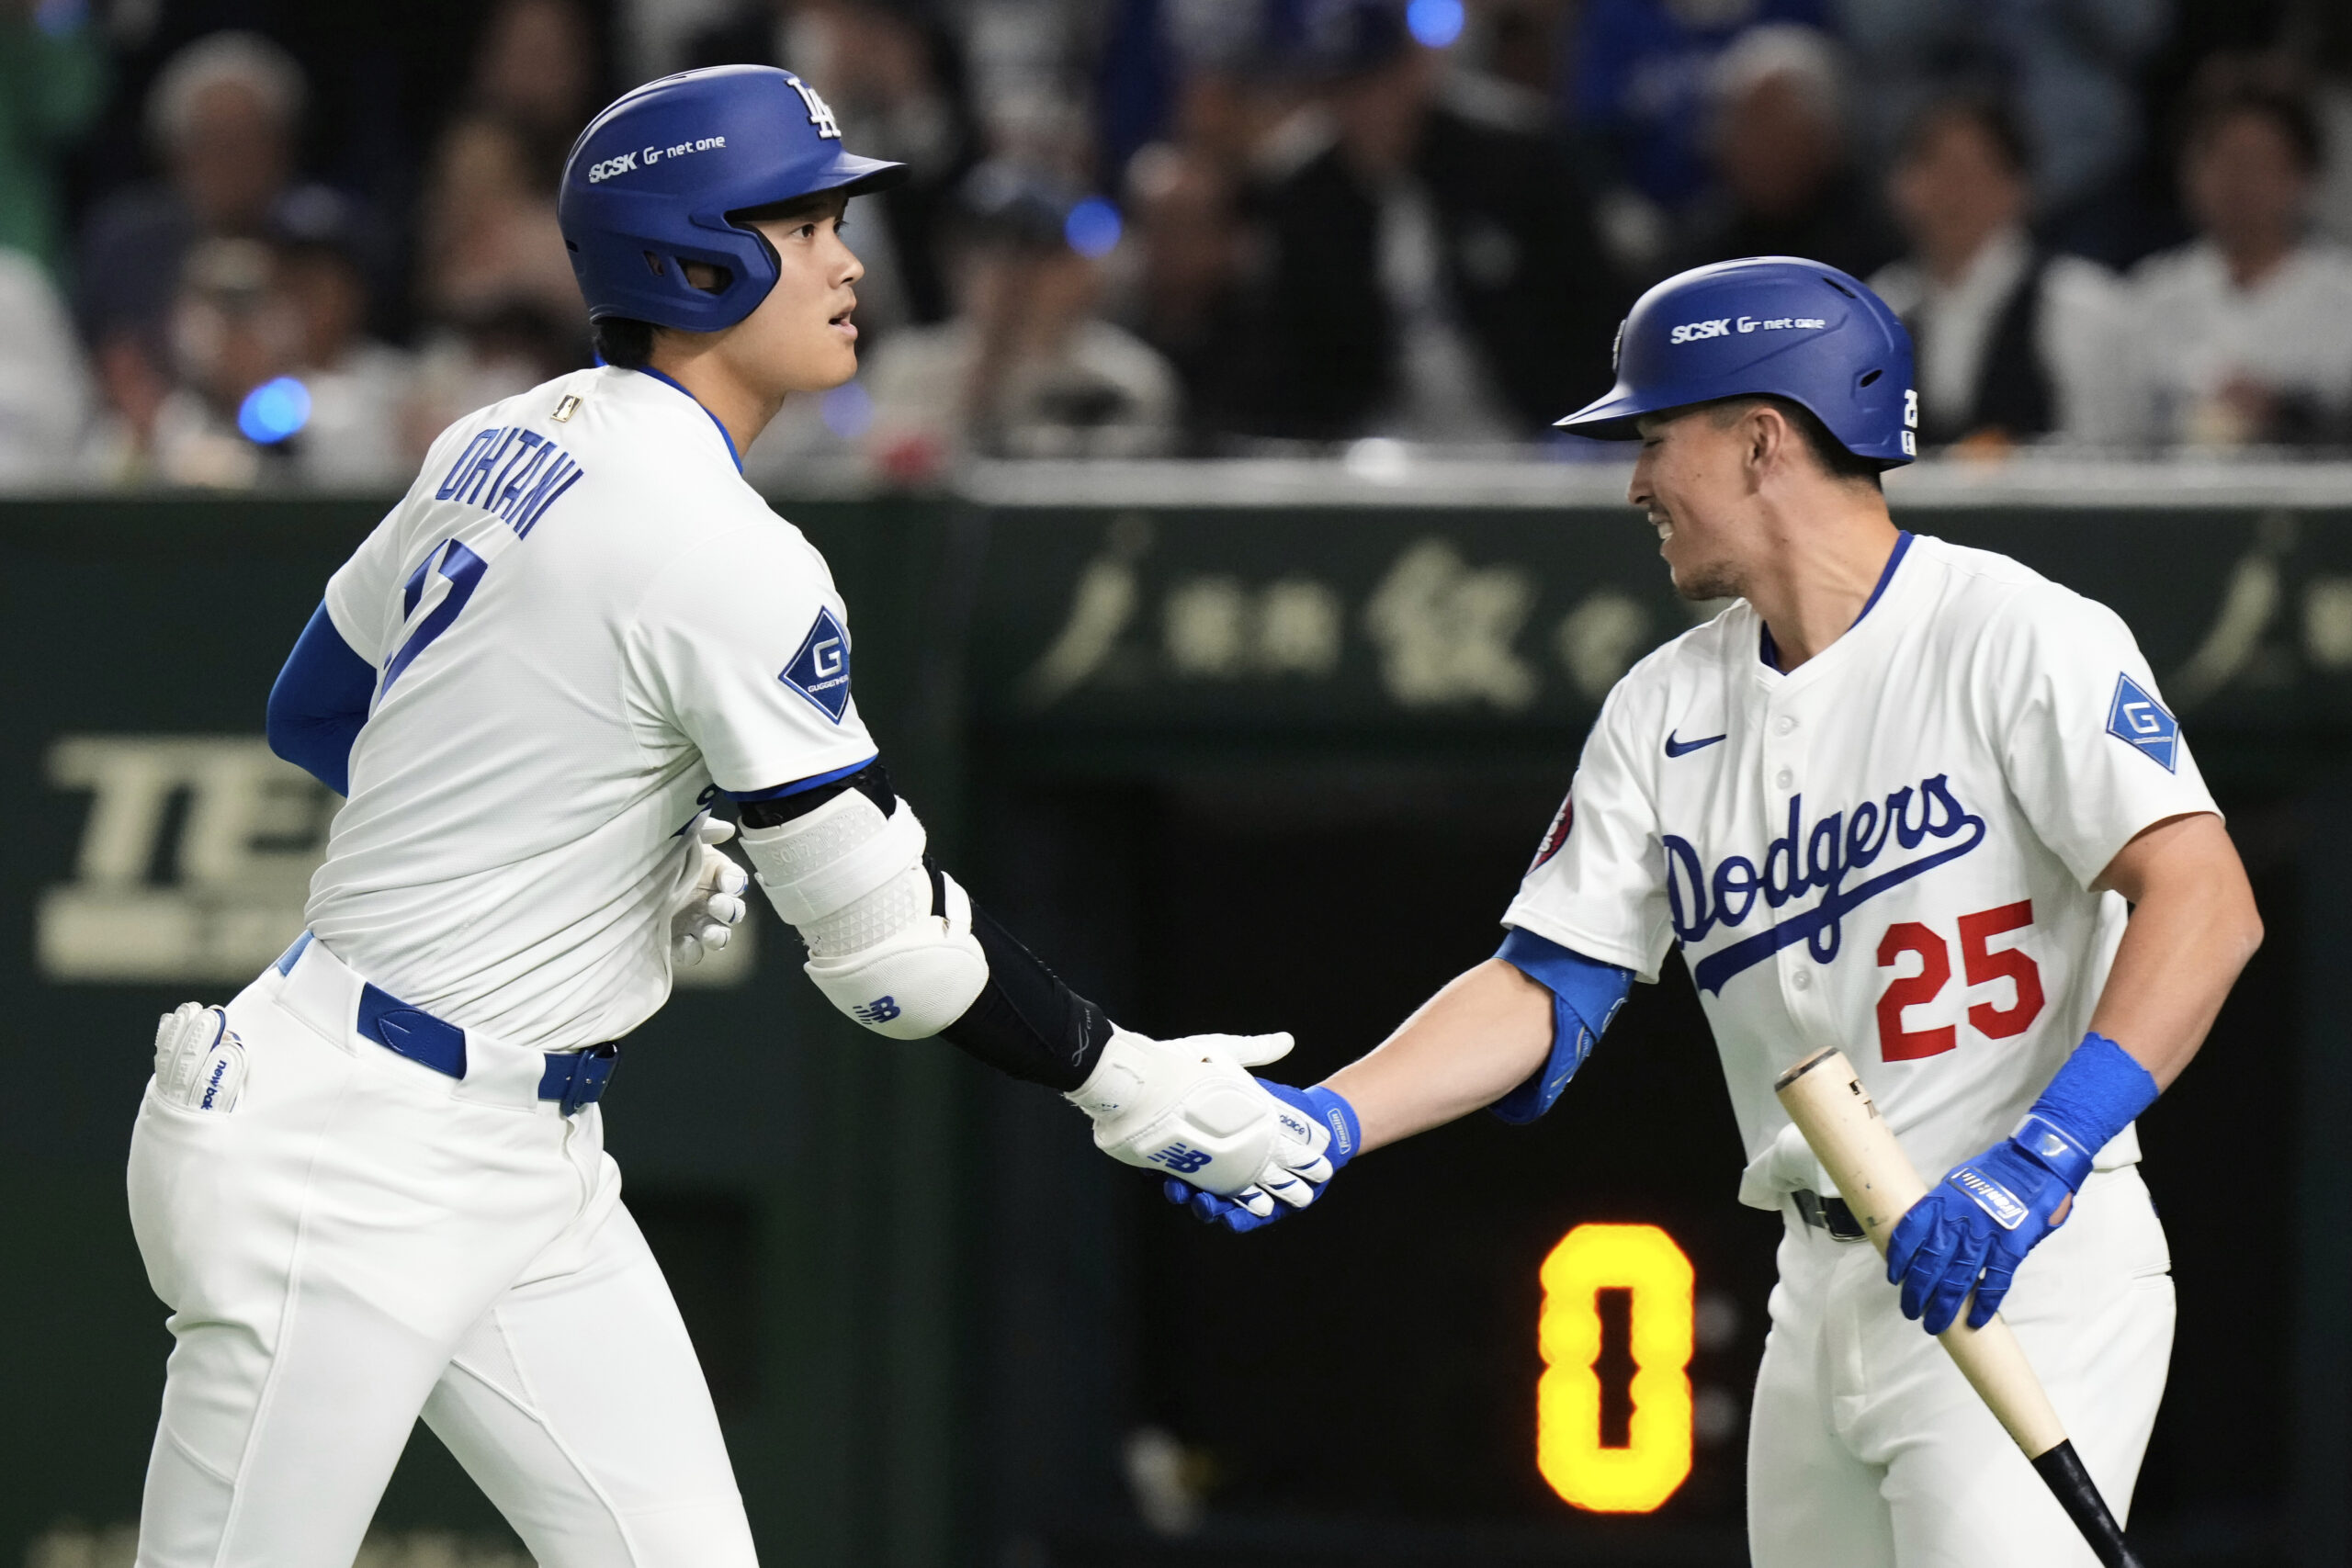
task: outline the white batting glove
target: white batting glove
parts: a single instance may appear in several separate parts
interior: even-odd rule
[[[1329,1132],[1264,1089],[1247,1069],[1276,1061],[1295,1043],[1287,1032],[1249,1036],[1207,1033],[1164,1042],[1116,1029],[1086,1082],[1066,1097],[1091,1115],[1096,1146],[1123,1163],[1178,1177],[1198,1189],[1232,1199],[1258,1215],[1272,1214],[1277,1201],[1304,1208],[1333,1170],[1324,1153]]]
[[[726,948],[733,927],[743,919],[746,908],[742,897],[750,880],[740,865],[715,847],[735,835],[734,824],[705,816],[695,825],[691,865],[696,874],[673,898],[671,908],[671,945],[673,965],[693,968],[707,954]]]
[[[155,1089],[160,1098],[189,1109],[221,1111],[232,1110],[240,1098],[247,1065],[241,1038],[230,1029],[224,1010],[188,1002],[159,1019],[154,1058]]]

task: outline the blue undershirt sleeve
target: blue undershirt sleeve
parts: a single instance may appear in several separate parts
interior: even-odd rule
[[[1549,1057],[1533,1076],[1487,1108],[1498,1119],[1516,1124],[1533,1121],[1551,1108],[1626,998],[1634,976],[1629,968],[1593,960],[1523,929],[1511,929],[1496,955],[1551,991],[1555,1001],[1554,1039]]]
[[[349,795],[349,757],[354,743],[368,716],[378,671],[343,640],[322,602],[309,621],[273,686],[267,703],[266,728],[268,743],[274,754],[304,769],[340,795]]]

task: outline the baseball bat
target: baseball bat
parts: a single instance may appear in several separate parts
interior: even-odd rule
[[[1781,1076],[1774,1085],[1776,1094],[1871,1240],[1883,1256],[1894,1226],[1928,1190],[1842,1052],[1830,1046],[1813,1054]],[[1996,1314],[1979,1330],[1968,1327],[1963,1312],[1939,1338],[1947,1351],[2044,1481],[2105,1568],[2141,1568],[2141,1563],[2083,1465],[2038,1378],[2007,1324]]]

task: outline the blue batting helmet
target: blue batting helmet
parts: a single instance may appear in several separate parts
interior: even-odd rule
[[[1793,257],[1751,257],[1690,269],[1659,283],[1640,297],[1621,327],[1616,355],[1617,383],[1607,395],[1557,423],[1559,427],[1602,439],[1634,439],[1636,416],[1734,396],[1769,394],[1790,399],[1812,412],[1848,451],[1894,467],[1917,457],[1917,409],[1911,339],[1899,319],[1865,284],[1831,266]]]
[[[567,157],[559,197],[560,223],[591,318],[627,317],[686,331],[717,331],[741,321],[764,299],[778,276],[776,257],[765,238],[732,216],[745,209],[837,189],[850,195],[888,187],[907,176],[906,165],[852,155],[842,149],[834,116],[816,92],[788,71],[762,66],[729,65],[679,73],[638,87],[609,105],[582,132]],[[679,264],[689,259],[725,269],[726,286],[711,294],[686,283]]]

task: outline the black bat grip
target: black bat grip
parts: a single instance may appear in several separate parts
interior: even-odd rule
[[[2068,1438],[2030,1461],[2105,1568],[2143,1568]]]

